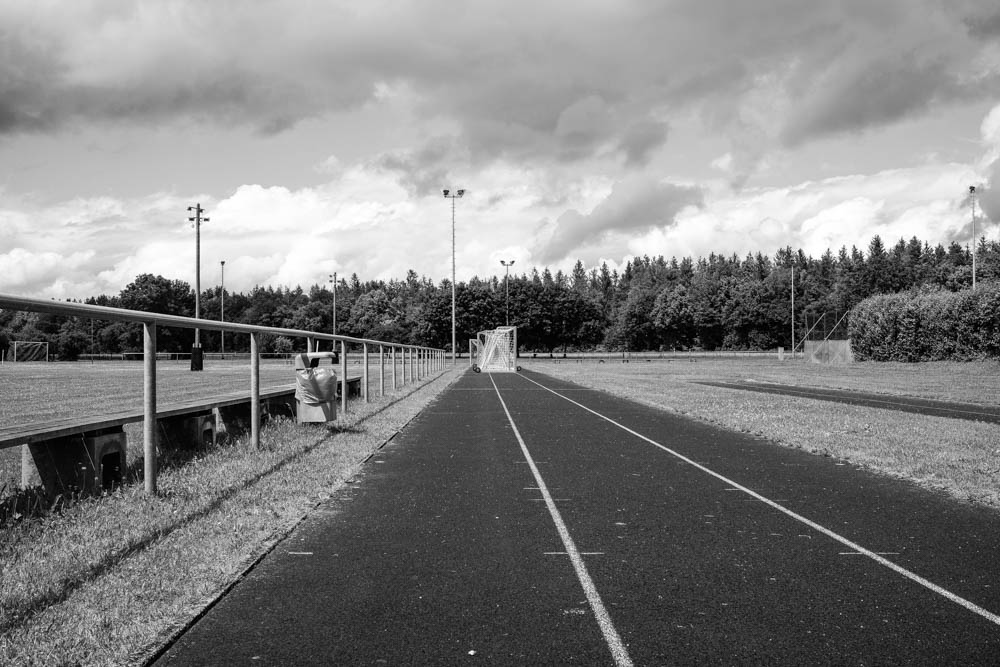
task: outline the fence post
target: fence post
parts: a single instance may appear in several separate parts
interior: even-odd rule
[[[251,345],[250,356],[251,368],[250,387],[251,409],[251,443],[253,448],[258,449],[260,445],[261,409],[260,402],[260,368],[259,345],[259,333],[253,331],[250,335]]]
[[[379,346],[379,362],[379,394],[380,398],[384,397],[385,391],[384,352],[384,347],[381,343]]]
[[[340,357],[341,361],[341,411],[345,416],[347,413],[347,400],[348,396],[347,373],[347,352],[346,341],[340,341],[341,351]]]
[[[149,495],[155,495],[157,491],[157,474],[158,466],[156,450],[157,438],[157,426],[156,407],[157,403],[156,390],[156,321],[143,322],[144,344],[144,417],[143,435],[144,449],[144,492]]]
[[[397,389],[397,383],[396,360],[396,347],[391,345],[391,351],[392,379],[392,389],[394,393]]]
[[[369,364],[368,355],[369,349],[367,343],[363,343],[363,372],[362,387],[363,399],[366,404],[369,400],[369,392],[368,388],[369,376]]]

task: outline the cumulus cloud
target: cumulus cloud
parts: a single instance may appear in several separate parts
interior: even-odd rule
[[[702,203],[702,195],[698,188],[655,181],[645,178],[631,178],[616,184],[609,196],[586,215],[575,210],[568,210],[558,218],[539,258],[543,262],[550,262],[562,259],[580,245],[598,242],[610,236],[644,232],[652,228],[673,225],[677,213],[687,206],[696,206]]]

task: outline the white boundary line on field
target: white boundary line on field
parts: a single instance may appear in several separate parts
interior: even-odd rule
[[[677,452],[554,390],[521,374],[524,379],[600,418],[636,437],[655,446],[680,460],[745,493],[795,520],[869,558],[883,566],[995,624],[1000,626],[1000,616],[981,607],[970,601],[963,598],[866,548],[811,520],[712,470]]]
[[[490,373],[490,379],[497,396],[513,430],[515,436],[528,463],[554,523],[568,555],[617,667],[631,667],[633,663],[605,607],[593,581],[589,574],[583,561],[582,555],[578,550],[532,457],[500,393]]]

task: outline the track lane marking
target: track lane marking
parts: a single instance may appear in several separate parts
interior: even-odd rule
[[[519,374],[522,378],[642,440],[736,489],[745,493],[778,511],[872,560],[996,625],[1000,626],[1000,616],[957,595],[921,576],[903,567],[819,524],[714,471],[674,450],[661,444],[570,398],[530,378]]]
[[[490,380],[511,426],[525,458],[531,470],[564,546],[613,658],[617,667],[631,667],[633,663],[587,570],[581,553],[577,548],[531,455],[491,374]]]

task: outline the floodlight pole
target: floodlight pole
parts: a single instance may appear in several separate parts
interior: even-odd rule
[[[195,283],[195,318],[200,319],[200,226],[202,222],[207,222],[211,219],[202,215],[204,209],[200,207],[200,203],[196,203],[196,205],[187,207],[187,211],[195,211],[194,217],[189,217],[189,221],[193,222],[196,232],[196,260]],[[196,328],[194,347],[200,348],[200,330]]]
[[[220,321],[224,323],[224,306],[225,298],[224,275],[225,260],[220,260],[221,270],[221,294]],[[224,357],[225,351],[225,330],[220,330],[221,346],[221,353]]]
[[[793,361],[795,358],[795,291],[794,265],[791,269],[791,334],[792,348],[791,352]]]
[[[509,326],[509,267],[515,263],[515,260],[506,261],[500,260],[506,271],[505,280],[506,303],[505,310],[506,313],[505,317],[506,325]]]
[[[453,195],[449,189],[443,189],[443,197],[451,199],[452,206],[452,279],[451,283],[452,299],[452,366],[456,366],[456,286],[455,282],[456,278],[455,255],[455,200],[462,197],[465,193],[464,189],[457,189]]]
[[[974,292],[976,289],[976,246],[977,242],[976,229],[976,213],[975,209],[976,205],[976,190],[975,186],[969,186],[969,190],[972,207],[972,288]]]
[[[337,324],[336,313],[336,298],[337,274],[335,271],[330,277],[328,282],[330,283],[333,296],[332,307],[332,334],[336,335]]]

